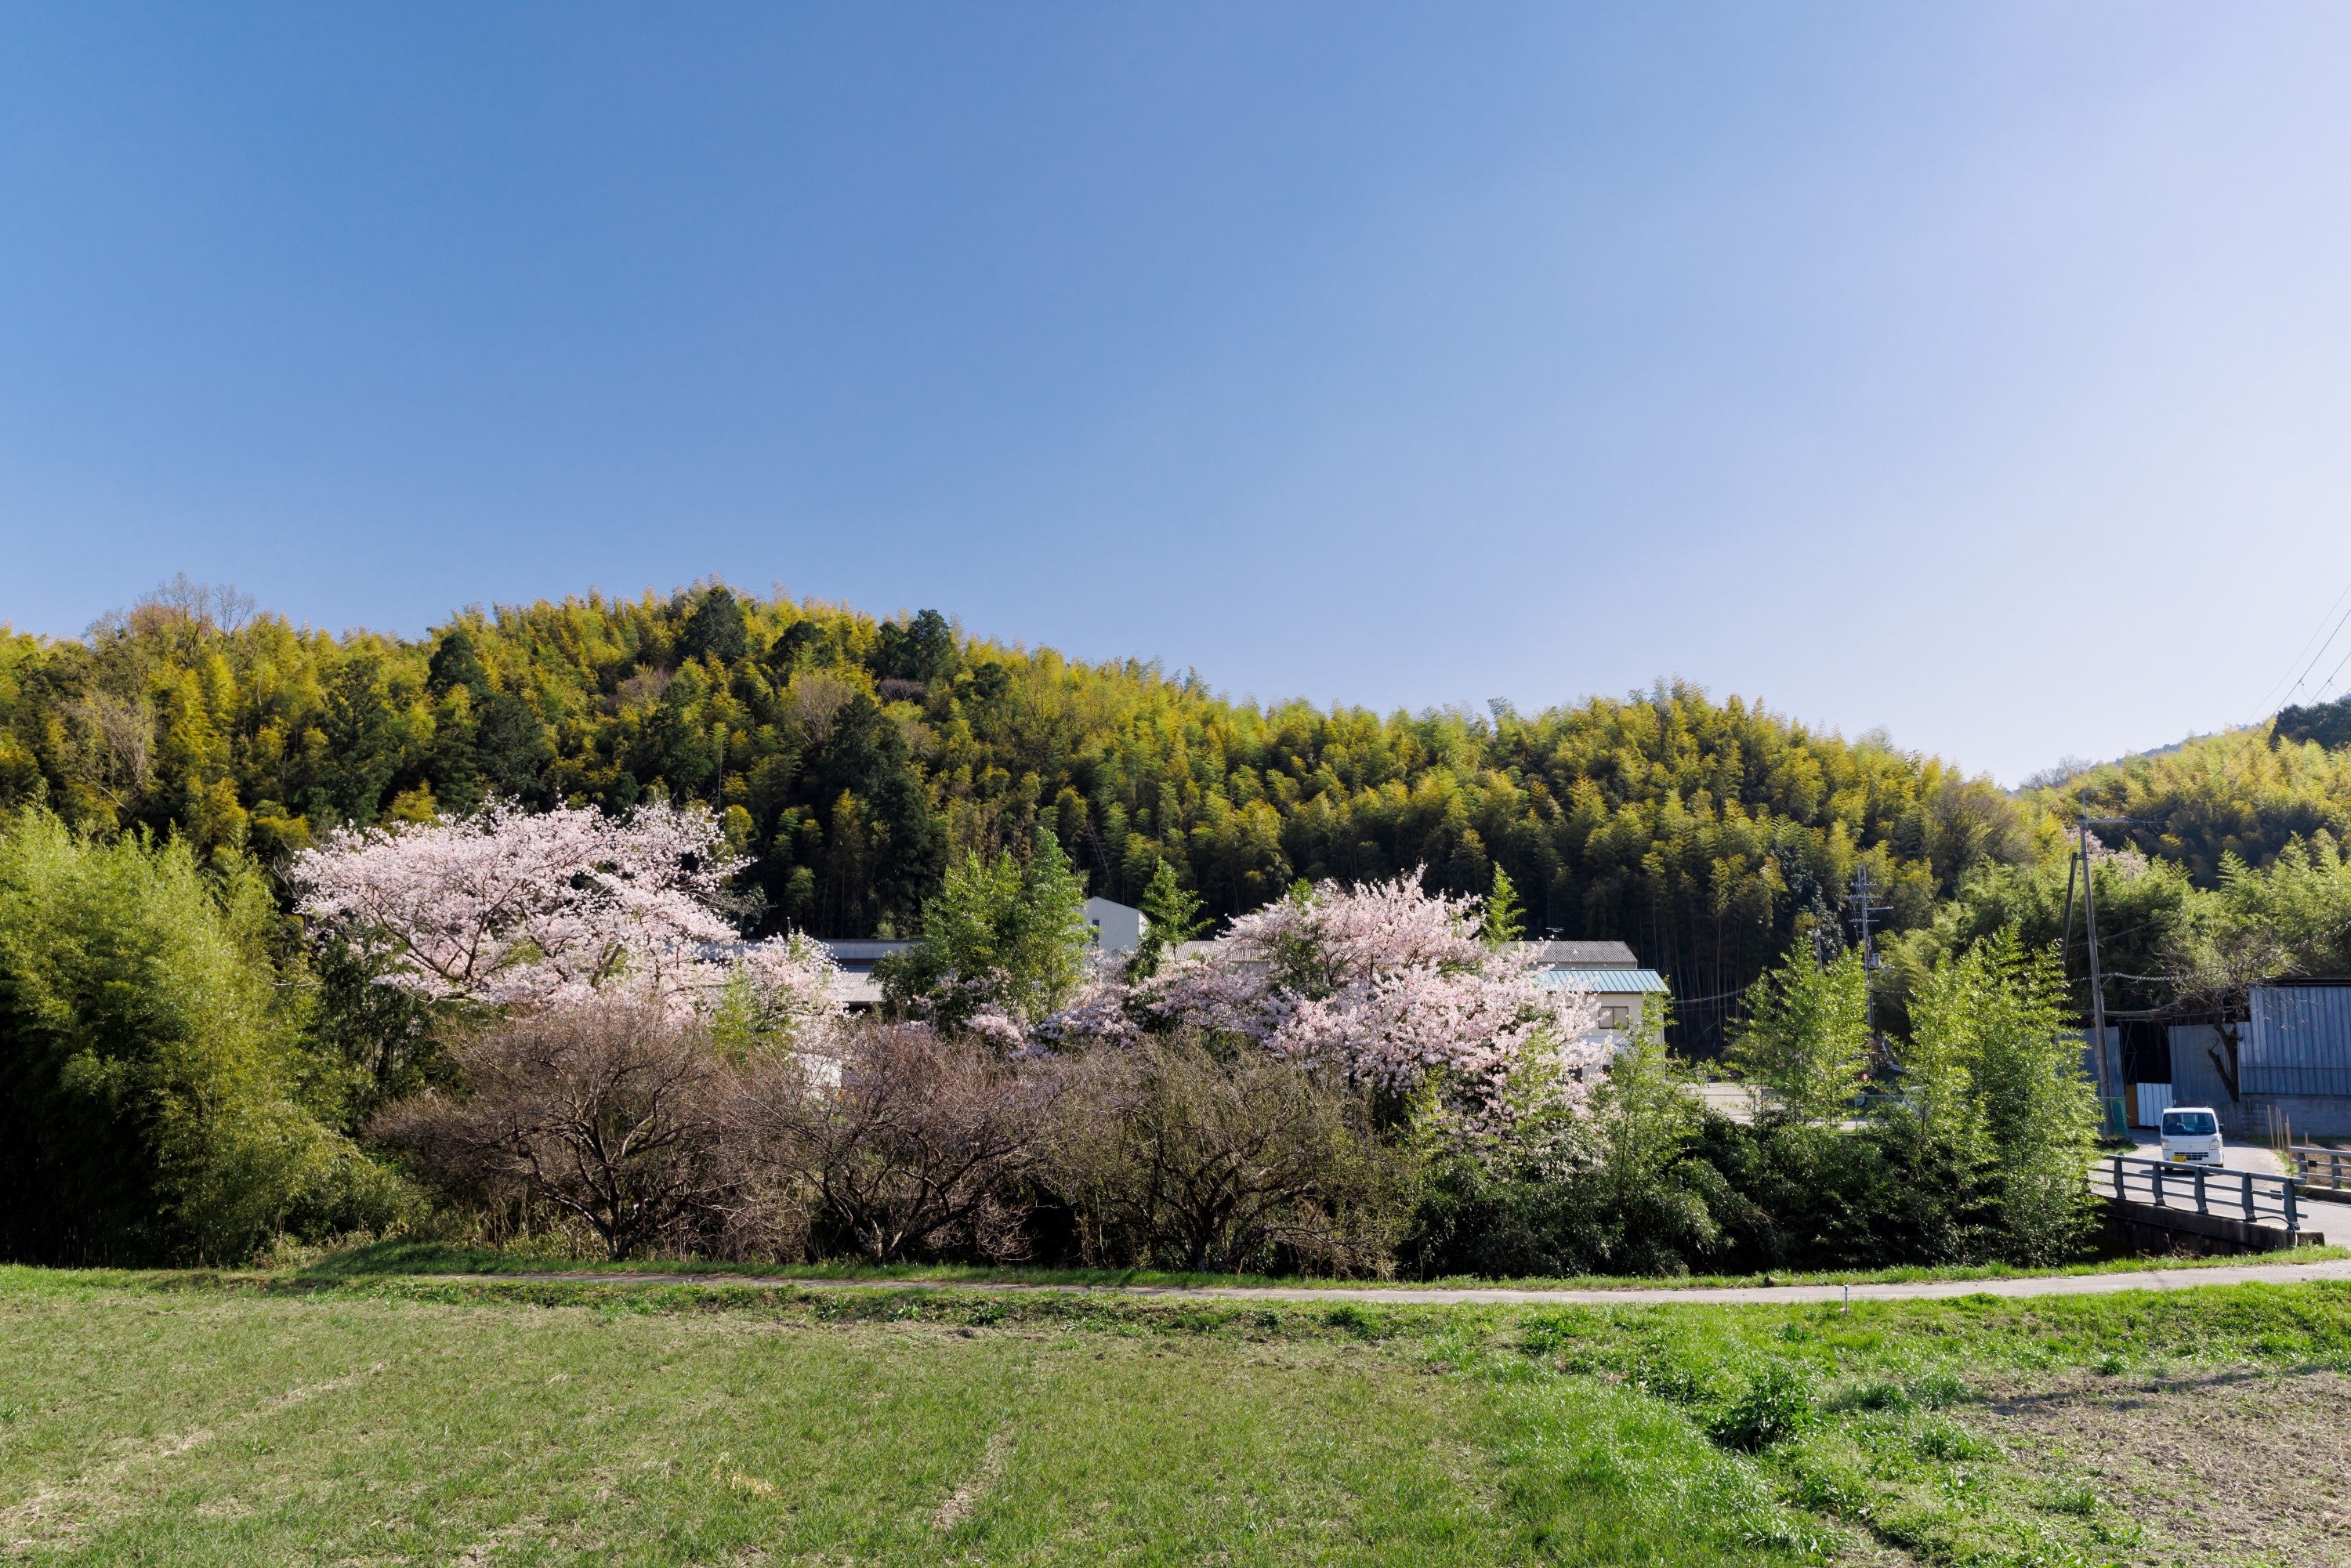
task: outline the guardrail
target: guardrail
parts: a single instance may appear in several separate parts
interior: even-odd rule
[[[2302,1180],[2309,1186],[2325,1188],[2338,1192],[2351,1191],[2351,1150],[2309,1145],[2288,1145],[2283,1152],[2295,1164]]]
[[[2092,1171],[2092,1188],[2120,1200],[2241,1220],[2253,1226],[2281,1221],[2290,1237],[2301,1234],[2303,1178],[2112,1155]]]

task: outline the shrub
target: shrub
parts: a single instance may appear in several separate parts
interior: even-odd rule
[[[298,1054],[299,975],[280,975],[267,951],[275,913],[261,877],[244,861],[225,856],[204,869],[183,841],[158,847],[129,836],[108,844],[78,837],[45,813],[25,812],[0,828],[0,1250],[16,1258],[61,1262],[240,1260],[282,1231],[309,1239],[390,1222],[402,1204],[398,1182],[322,1122],[300,1095],[306,1066]]]
[[[730,1108],[738,1167],[760,1176],[776,1203],[805,1200],[813,1209],[820,1234],[842,1240],[874,1263],[967,1249],[988,1259],[1023,1256],[1028,1247],[1019,1180],[1034,1166],[1061,1079],[1051,1063],[1006,1061],[979,1040],[943,1036],[923,1025],[867,1023],[839,1030],[821,1058],[791,1051],[767,1052],[747,1063]]]
[[[1847,1131],[1780,1122],[1752,1127],[1709,1116],[1692,1152],[1720,1175],[1730,1196],[1716,1208],[1725,1234],[1716,1262],[1729,1271],[1867,1268],[1907,1263],[1939,1265],[1979,1260],[1991,1245],[1991,1195],[1975,1166],[1955,1159],[1947,1146],[1910,1138],[1884,1123]]]
[[[699,1030],[651,1008],[614,1000],[511,1018],[457,1045],[450,1054],[463,1088],[455,1092],[432,1090],[386,1109],[372,1123],[375,1137],[407,1156],[422,1177],[447,1197],[496,1203],[518,1197],[550,1207],[592,1228],[615,1260],[653,1241],[721,1222],[726,1213],[725,1066]]]
[[[1517,1132],[1444,1160],[1426,1189],[1416,1250],[1424,1273],[1466,1272],[1498,1277],[1604,1273],[1675,1274],[1715,1255],[1724,1243],[1720,1212],[1738,1204],[1717,1171],[1695,1155],[1694,1138],[1704,1114],[1665,1051],[1657,1019],[1650,1019],[1613,1061],[1581,1114],[1521,1122]]]
[[[1760,1451],[1794,1437],[1813,1419],[1815,1406],[1810,1384],[1796,1368],[1778,1363],[1750,1381],[1744,1392],[1715,1417],[1709,1427],[1710,1435],[1721,1445],[1750,1452]]]
[[[1179,1034],[1127,1047],[1099,1047],[1076,1064],[1047,1166],[1047,1181],[1078,1215],[1092,1260],[1222,1271],[1280,1262],[1332,1273],[1387,1273],[1406,1217],[1410,1162],[1374,1134],[1369,1092],[1347,1084],[1335,1068],[1286,1062],[1249,1045],[1220,1053],[1194,1034]]]

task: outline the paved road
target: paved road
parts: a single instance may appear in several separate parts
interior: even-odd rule
[[[1949,1299],[1984,1293],[2005,1298],[2105,1294],[2140,1290],[2170,1291],[2236,1283],[2297,1283],[2316,1281],[2351,1281],[2351,1259],[2312,1263],[2259,1263],[2105,1274],[1865,1284],[1687,1288],[1556,1289],[1385,1287],[1359,1288],[1262,1287],[1093,1286],[872,1281],[864,1281],[798,1280],[781,1277],[588,1271],[429,1277],[479,1281],[515,1281],[792,1287],[808,1290],[887,1290],[950,1291],[1010,1294],[1083,1294],[1188,1300],[1246,1300],[1434,1305],[1473,1304],[1565,1304],[1778,1303]]]
[[[1741,1082],[1707,1082],[1689,1086],[1691,1092],[1715,1113],[1740,1124],[1751,1124],[1756,1119],[1761,1105],[1761,1091],[1750,1085]]]
[[[2290,1174],[2282,1156],[2274,1151],[2265,1146],[2223,1139],[2223,1166],[2228,1169],[2281,1176]],[[2146,1129],[2134,1129],[2132,1134],[2137,1145],[2136,1157],[2160,1160],[2163,1156],[2158,1134]]]

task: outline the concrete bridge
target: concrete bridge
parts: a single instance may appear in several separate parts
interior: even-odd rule
[[[2332,1218],[2338,1232],[2351,1230],[2351,1192],[2310,1186],[2300,1176],[2168,1162],[2161,1159],[2116,1155],[2102,1158],[2090,1173],[2091,1188],[2107,1200],[2110,1222],[2119,1228],[2127,1245],[2143,1251],[2255,1252],[2326,1244],[2325,1223]]]

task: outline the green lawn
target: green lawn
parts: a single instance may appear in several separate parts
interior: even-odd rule
[[[2146,1387],[2145,1404],[2218,1375],[2298,1398],[2351,1365],[2351,1287],[2319,1284],[2084,1299],[1780,1308],[1397,1309],[721,1287],[66,1273],[0,1269],[0,1551],[56,1562],[122,1563],[1773,1563],[1819,1559],[2053,1563],[2184,1560],[2178,1529],[2009,1410],[2018,1393]]]

